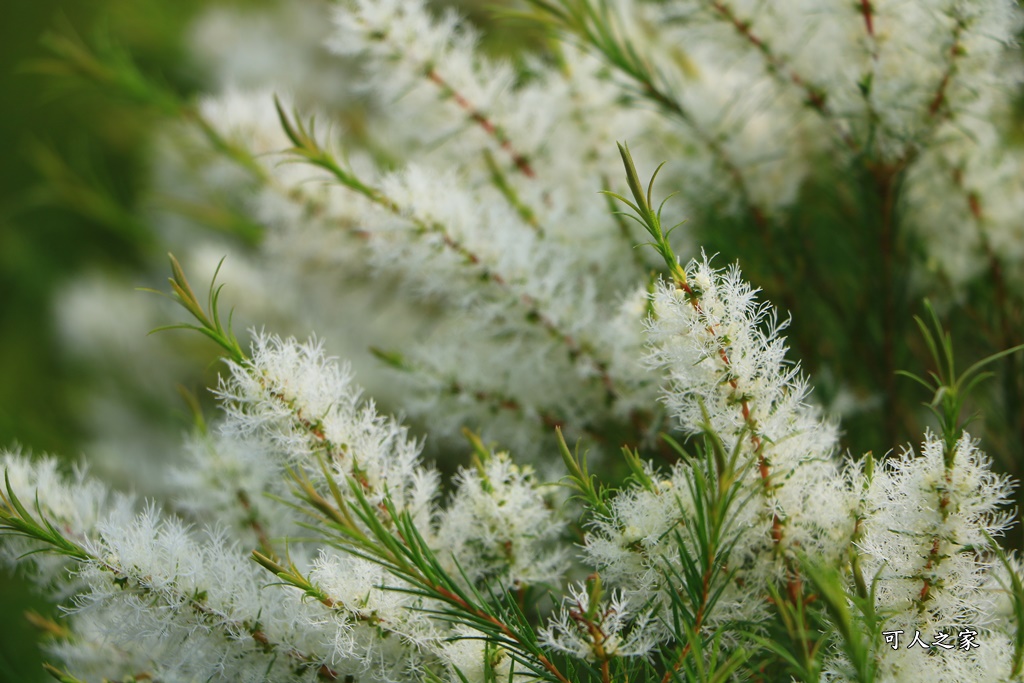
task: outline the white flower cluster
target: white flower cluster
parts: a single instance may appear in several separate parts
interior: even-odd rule
[[[652,402],[654,383],[637,363],[645,308],[630,301],[650,266],[645,256],[617,258],[636,242],[636,232],[612,216],[592,192],[611,185],[617,135],[652,136],[665,125],[657,116],[616,106],[622,90],[607,78],[599,59],[567,46],[555,70],[538,59],[529,65],[530,78],[476,53],[477,32],[450,13],[438,17],[421,2],[359,2],[334,10],[335,31],[319,60],[332,58],[353,96],[345,103],[326,95],[309,104],[309,95],[324,79],[307,69],[283,86],[271,75],[260,87],[221,60],[221,92],[201,99],[197,113],[234,152],[230,157],[211,152],[203,137],[175,125],[162,145],[157,194],[178,197],[183,205],[215,204],[226,215],[243,214],[264,228],[259,256],[235,252],[227,259],[264,272],[253,305],[239,305],[240,320],[274,324],[304,336],[315,330],[332,344],[332,351],[351,359],[376,397],[430,424],[433,437],[450,443],[467,424],[528,457],[539,454],[538,438],[560,423],[573,435],[632,420],[654,423],[656,416],[638,414]],[[318,124],[310,139],[353,180],[345,187],[326,169],[296,162],[285,151],[293,146],[279,120],[274,95],[294,126]],[[225,11],[217,11],[196,34],[215,34],[225,43]],[[176,222],[165,231],[170,242],[207,239]],[[361,325],[327,323],[323,310],[349,310]],[[398,360],[399,372],[381,373],[381,361],[366,351],[371,346]],[[348,118],[358,119],[365,132],[358,141],[344,135]],[[276,39],[285,40],[292,27],[307,23],[288,21]],[[249,14],[238,17],[240,34],[253,23]],[[69,326],[70,335],[89,334],[88,328]],[[515,366],[535,368],[529,374],[504,370]],[[456,351],[447,341],[454,337],[465,341]],[[239,252],[229,244],[217,244],[222,251]],[[587,248],[578,248],[584,225]],[[259,49],[244,42],[241,52]]]
[[[340,481],[355,476],[376,504],[387,494],[400,510],[408,510],[415,515],[423,515],[437,490],[437,476],[419,466],[419,443],[408,438],[405,429],[392,419],[380,417],[373,403],[361,401],[361,390],[353,384],[351,370],[327,359],[320,343],[301,344],[258,334],[254,342],[251,363],[231,365],[231,374],[218,389],[227,417],[223,430],[228,437],[243,442],[253,437],[268,451],[283,459],[277,467],[292,465],[311,467],[318,455],[323,458],[334,477]]]
[[[929,433],[919,455],[909,450],[886,461],[867,483],[862,536],[857,543],[866,575],[874,577],[877,608],[888,617],[884,629],[931,635],[938,633],[954,634],[966,628],[985,630],[985,646],[958,657],[926,657],[929,681],[1000,680],[1008,679],[1012,632],[1007,632],[997,615],[1006,593],[994,577],[993,559],[979,559],[979,550],[990,546],[992,537],[1000,536],[1012,525],[1012,516],[1005,508],[1013,489],[1007,477],[996,475],[970,435],[964,432],[949,459],[944,442]],[[908,664],[903,652],[889,648],[882,651],[881,671],[897,680],[921,680],[922,668]]]
[[[1012,48],[1021,19],[1015,3],[1007,1],[965,3],[952,0],[913,3],[896,0],[858,2],[794,0],[769,4],[739,0],[716,0],[661,3],[611,3],[615,13],[654,28],[659,42],[648,52],[667,87],[679,89],[681,107],[695,136],[707,142],[702,158],[714,152],[721,166],[734,168],[733,182],[746,184],[750,203],[770,209],[791,203],[814,154],[862,154],[886,162],[911,163],[922,149],[936,150],[934,158],[920,160],[924,176],[952,151],[978,161],[989,158],[996,135],[992,116],[1007,106],[1013,93],[1005,85],[1019,74],[1019,60]],[[665,59],[674,52],[659,47],[672,44],[683,46],[685,59]],[[707,162],[694,156],[693,176],[704,176]],[[946,217],[942,224],[955,226],[961,223]],[[921,191],[939,197],[934,186]]]
[[[257,334],[250,361],[230,363],[231,373],[218,390],[226,413],[216,436],[197,443],[192,475],[178,474],[190,493],[192,514],[230,519],[232,505],[267,492],[276,494],[262,513],[244,504],[232,525],[201,533],[150,505],[136,515],[130,498],[111,498],[104,488],[80,475],[70,485],[57,475],[55,461],[4,456],[11,491],[33,491],[36,508],[80,553],[70,576],[46,556],[32,555],[41,583],[76,597],[69,612],[75,636],[53,649],[74,670],[101,675],[147,670],[163,680],[257,680],[271,670],[291,680],[313,680],[323,671],[359,671],[375,680],[414,679],[427,669],[455,672],[476,656],[482,675],[512,661],[481,643],[472,656],[465,649],[480,636],[429,617],[441,608],[378,563],[325,546],[293,542],[289,561],[308,568],[307,594],[268,589],[241,540],[261,542],[268,553],[280,534],[298,531],[283,499],[285,467],[305,473],[300,481],[326,477],[315,489],[360,492],[334,494],[408,516],[450,569],[470,584],[515,589],[558,581],[565,557],[555,548],[560,529],[530,470],[514,465],[506,454],[484,451],[474,468],[459,472],[450,502],[438,508],[438,477],[419,463],[419,447],[394,420],[381,417],[352,384],[350,370],[324,357],[322,347]],[[872,582],[872,600],[886,627],[940,632],[965,627],[979,629],[992,649],[942,659],[939,680],[1004,680],[1012,651],[1013,630],[999,614],[1004,591],[984,548],[1008,526],[1009,481],[990,472],[989,463],[966,433],[949,454],[943,441],[929,435],[920,457],[908,450],[868,477],[858,467],[846,478],[827,466],[834,430],[791,393],[806,398],[806,389],[786,362],[777,329],[762,324],[772,309],[758,303],[736,268],[716,272],[706,261],[690,264],[687,289],[659,285],[649,336],[652,362],[671,370],[665,396],[688,430],[721,435],[721,449],[747,462],[735,471],[742,494],[727,504],[721,542],[733,571],[715,577],[716,600],[689,606],[702,615],[699,629],[765,621],[771,613],[767,587],[793,579],[795,548],[820,560],[837,561],[852,548]],[[647,464],[640,482],[619,492],[587,536],[586,556],[614,589],[606,600],[592,583],[571,588],[560,611],[539,636],[550,649],[594,662],[647,655],[672,638],[669,590],[701,540],[686,530],[703,516],[698,463],[678,463],[667,478]],[[920,668],[881,644],[874,655],[886,680],[913,680]],[[840,655],[826,669],[829,680],[843,680],[848,665]],[[797,457],[815,442],[825,455]],[[33,548],[24,541],[5,545],[9,553]],[[764,476],[784,478],[779,485],[764,486]],[[751,494],[767,505],[749,505]],[[983,660],[985,676],[974,675]]]
[[[706,260],[689,264],[686,285],[661,283],[653,295],[654,309],[649,328],[650,360],[669,380],[664,396],[683,428],[695,434],[712,433],[722,440],[722,452],[736,455],[745,464],[737,471],[738,492],[720,528],[717,551],[730,571],[714,575],[709,561],[703,593],[678,595],[689,558],[700,558],[702,537],[693,533],[709,520],[694,478],[715,473],[694,460],[677,463],[667,475],[648,464],[644,480],[616,493],[605,513],[592,520],[585,555],[607,583],[619,590],[620,613],[629,614],[628,605],[660,605],[661,618],[643,626],[653,643],[672,638],[665,615],[680,598],[703,627],[720,630],[736,623],[752,624],[771,618],[771,600],[750,600],[751,594],[771,595],[770,586],[793,586],[801,556],[829,566],[846,566],[852,553],[859,556],[859,572],[870,585],[870,603],[885,631],[936,634],[976,628],[990,648],[925,658],[936,680],[1010,680],[1014,627],[1005,620],[1006,584],[992,550],[992,539],[1010,527],[1013,515],[1006,509],[1013,489],[1008,477],[991,472],[991,462],[965,432],[950,454],[943,440],[928,434],[920,456],[910,450],[887,460],[869,477],[860,463],[835,458],[835,430],[806,402],[808,389],[796,366],[788,363],[773,308],[760,302],[736,269],[714,270]],[[872,653],[880,680],[918,681],[924,665],[879,641]],[[569,638],[583,622],[571,615],[586,611],[585,594],[578,609],[565,610],[549,635],[554,646],[569,652]],[[832,655],[822,671],[827,680],[861,680],[842,654]],[[594,643],[583,640],[573,645],[581,658]]]
[[[436,534],[438,546],[449,549],[454,558],[460,558],[460,569],[468,580],[478,583],[486,580],[516,590],[521,586],[557,583],[568,559],[565,552],[542,552],[548,544],[558,540],[562,530],[548,504],[540,494],[531,468],[516,466],[505,453],[496,453],[477,469],[463,469],[453,481],[457,489],[447,507],[441,514]]]
[[[580,436],[609,424],[655,425],[662,416],[646,414],[656,381],[637,366],[642,314],[631,302],[651,264],[643,252],[621,259],[622,246],[638,241],[634,227],[612,219],[593,191],[611,186],[615,139],[637,140],[640,155],[669,161],[666,172],[694,215],[727,209],[749,219],[767,249],[822,163],[845,177],[858,174],[899,206],[904,235],[915,235],[928,258],[915,265],[917,279],[957,286],[979,277],[995,277],[1012,290],[1024,272],[1019,221],[1020,151],[1005,144],[1019,62],[1011,46],[1021,17],[1010,0],[829,2],[609,2],[594,12],[612,29],[603,51],[571,37],[557,47],[557,67],[529,53],[514,65],[482,55],[477,32],[452,12],[434,12],[421,0],[359,0],[335,6],[311,0],[260,12],[214,9],[199,22],[192,40],[215,81],[197,109],[209,127],[249,157],[225,156],[180,126],[169,127],[160,149],[155,195],[186,207],[206,206],[262,232],[257,256],[219,241],[216,250],[265,274],[263,284],[240,310],[240,318],[307,336],[314,329],[356,368],[377,399],[431,426],[435,439],[456,437],[467,424],[527,457],[539,455],[536,443],[552,423]],[[318,119],[314,140],[358,183],[341,188],[328,170],[295,161],[274,107],[275,94],[294,123]],[[209,236],[162,216],[167,240],[188,249]],[[362,325],[333,325],[322,312],[343,309],[360,316]],[[76,346],[89,346],[90,325],[65,325]],[[367,349],[373,347],[402,360],[391,373]],[[101,414],[104,435],[118,433],[118,422]],[[663,111],[660,117],[644,106],[622,106],[648,100]]]
[[[651,350],[649,361],[670,381],[665,397],[671,411],[686,431],[697,434],[709,428],[722,439],[725,450],[748,454],[757,461],[746,476],[760,484],[764,519],[772,522],[775,541],[786,547],[801,547],[832,559],[842,527],[848,518],[848,495],[835,459],[837,431],[808,401],[809,388],[797,365],[787,360],[784,339],[779,334],[786,324],[778,322],[774,308],[756,300],[756,291],[741,278],[738,268],[715,270],[706,258],[687,267],[689,291],[662,283],[654,293],[654,312],[648,336]]]
[[[111,496],[102,485],[81,475],[66,484],[51,458],[34,463],[8,453],[3,462],[13,490],[38,501],[35,510],[79,548],[81,556],[71,575],[49,555],[32,555],[41,585],[56,584],[57,595],[74,594],[70,623],[75,637],[61,642],[54,652],[71,668],[83,674],[118,678],[143,670],[162,680],[266,680],[310,680],[357,675],[377,680],[416,679],[426,667],[446,672],[449,650],[464,664],[470,656],[448,624],[428,616],[440,607],[405,591],[412,586],[391,576],[379,564],[297,539],[287,544],[288,560],[308,573],[310,602],[300,592],[269,589],[267,575],[251,560],[249,548],[256,544],[264,553],[285,552],[281,539],[307,535],[289,504],[286,470],[304,472],[326,496],[333,489],[357,505],[349,486],[358,486],[369,505],[410,517],[451,573],[476,588],[491,580],[518,590],[559,581],[566,559],[555,543],[561,533],[552,504],[528,470],[515,466],[504,453],[492,453],[479,469],[460,472],[449,504],[440,507],[439,477],[420,463],[420,447],[395,420],[380,416],[352,383],[350,370],[325,357],[321,345],[257,335],[250,362],[230,364],[231,373],[218,390],[226,416],[214,435],[195,442],[190,468],[175,475],[183,494],[172,502],[199,519],[227,524],[202,533],[151,505],[136,515],[131,499]],[[25,541],[3,545],[7,561],[39,546]],[[480,642],[476,656],[483,662],[484,646]]]
[[[569,594],[565,597],[558,616],[541,632],[541,636],[554,650],[564,652],[583,660],[605,660],[620,656],[645,656],[657,646],[656,629],[652,628],[654,620],[649,613],[636,613],[635,609],[631,609],[626,598],[619,592],[613,593],[609,600],[594,603],[595,596],[583,585],[569,586]]]

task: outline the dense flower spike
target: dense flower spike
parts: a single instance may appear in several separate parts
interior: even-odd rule
[[[564,552],[551,552],[543,546],[559,539],[562,525],[538,488],[532,468],[516,466],[505,452],[491,455],[475,469],[462,469],[455,480],[456,492],[441,515],[437,531],[437,544],[452,551],[453,558],[459,558],[459,569],[471,583],[490,583],[513,589],[540,584],[556,584],[564,570],[567,558]]]
[[[808,403],[809,387],[798,366],[785,358],[786,349],[775,309],[756,300],[756,290],[743,280],[737,267],[717,271],[707,258],[692,262],[685,271],[690,292],[662,283],[653,294],[653,314],[649,328],[650,362],[670,380],[665,393],[665,401],[684,429],[694,435],[709,430],[722,440],[725,451],[738,451],[756,463],[748,476],[760,482],[769,520],[774,517],[774,539],[787,547],[815,548],[815,552],[832,553],[837,547],[836,536],[849,515],[849,504],[833,458],[837,440],[836,428],[824,419],[819,410]]]
[[[853,478],[863,495],[854,553],[869,583],[873,610],[877,611],[879,632],[871,640],[870,657],[879,680],[993,681],[1014,680],[1019,674],[1021,650],[1013,643],[1017,627],[1005,621],[1014,597],[1013,581],[1019,586],[1019,568],[993,544],[1011,525],[1011,517],[1004,507],[1013,488],[1007,478],[991,472],[991,463],[965,431],[950,452],[942,440],[928,433],[919,454],[907,449],[873,472],[858,471]],[[839,651],[823,670],[828,680],[860,680],[847,655]],[[916,648],[923,656],[916,660],[906,656]],[[1017,573],[1017,579],[1009,579],[1005,570]]]
[[[1013,345],[1021,258],[1016,202],[1019,151],[1003,144],[1012,113],[1011,89],[1019,62],[1010,47],[1020,15],[1007,0],[964,5],[958,2],[782,2],[769,7],[747,2],[539,2],[545,23],[566,35],[556,54],[501,61],[484,54],[480,32],[453,12],[435,12],[423,2],[361,0],[328,7],[313,1],[264,13],[211,11],[195,30],[196,48],[210,63],[219,91],[200,100],[198,136],[174,127],[163,144],[157,195],[173,195],[193,213],[207,201],[216,205],[219,226],[260,240],[261,255],[234,253],[229,262],[250,262],[274,281],[264,295],[247,301],[245,320],[265,325],[268,312],[302,336],[314,329],[355,366],[374,396],[452,441],[466,424],[532,458],[553,423],[613,447],[624,430],[634,445],[651,439],[661,415],[648,410],[657,380],[636,367],[644,309],[625,305],[651,265],[643,251],[619,257],[638,237],[629,224],[613,220],[591,192],[612,186],[609,174],[614,139],[643,140],[636,153],[649,157],[655,148],[691,216],[730,211],[752,222],[742,239],[766,251],[793,246],[784,227],[821,165],[867,186],[882,216],[864,216],[878,232],[859,245],[881,255],[878,298],[899,297],[898,288],[919,282],[960,285],[988,278],[1001,294],[990,335],[995,349]],[[875,387],[850,386],[839,376],[823,397],[838,412],[856,412],[886,399]],[[895,259],[916,235],[927,254],[908,283],[896,283]],[[277,66],[257,78],[238,58],[261,51]],[[342,308],[366,320],[358,326],[329,323],[316,312]],[[295,133],[308,126],[300,145],[281,128],[275,96]],[[897,301],[881,300],[873,308],[889,328]],[[887,348],[879,371],[892,377],[895,353]],[[537,373],[495,372],[495,367],[529,367]],[[803,355],[820,346],[804,338]],[[456,354],[447,342],[464,339]],[[836,316],[860,314],[839,307]]]
[[[346,310],[366,310],[367,326],[324,329],[321,319],[301,320],[301,329],[316,329],[346,356],[360,359],[360,374],[376,394],[418,417],[431,416],[435,436],[458,436],[462,425],[480,425],[484,434],[529,455],[552,424],[564,424],[575,434],[592,425],[649,424],[653,416],[641,413],[655,383],[635,366],[644,309],[619,305],[646,267],[645,258],[616,258],[635,239],[590,193],[610,183],[607,162],[614,157],[613,136],[660,126],[657,118],[616,108],[620,90],[603,75],[601,61],[568,48],[557,71],[537,61],[528,79],[474,51],[476,31],[450,13],[438,18],[421,3],[367,3],[337,9],[332,51],[358,61],[371,104],[370,146],[341,144],[326,112],[315,117],[300,95],[279,95],[279,109],[268,91],[245,88],[245,78],[199,103],[203,124],[233,151],[228,159],[202,151],[203,142],[190,137],[173,149],[175,167],[196,166],[204,181],[188,193],[205,194],[210,186],[245,195],[242,208],[268,228],[262,242],[265,257],[276,261],[277,290],[295,293],[295,304],[270,303],[274,315],[293,320],[328,303],[324,291],[343,289]],[[394,295],[386,317],[379,316],[381,294],[367,294],[368,275]],[[379,361],[365,352],[371,346],[387,355],[400,373],[379,379]],[[539,372],[495,375],[495,367],[534,365]],[[470,341],[455,355],[444,341],[456,335]],[[587,225],[587,249],[578,249],[579,225]],[[624,324],[610,328],[600,323],[616,314]],[[413,130],[403,125],[411,116],[422,122]],[[294,135],[283,135],[281,117]],[[222,13],[210,20],[222,27]],[[401,165],[381,160],[402,157]]]
[[[386,495],[399,509],[419,516],[428,515],[430,502],[437,492],[436,476],[419,468],[420,444],[408,437],[405,429],[394,420],[380,416],[371,401],[361,401],[361,389],[353,384],[350,368],[325,357],[322,344],[316,342],[305,344],[258,334],[253,345],[252,359],[243,363],[231,363],[231,375],[217,389],[227,416],[223,429],[227,435],[257,439],[266,450],[282,458],[280,465],[314,469],[321,457],[339,483],[354,477],[376,503],[382,501]]]
[[[944,444],[933,435],[928,434],[919,456],[910,451],[886,461],[885,467],[875,473],[868,487],[868,514],[864,523],[865,531],[859,545],[864,556],[871,558],[871,564],[865,565],[871,575],[880,570],[879,598],[897,610],[912,603],[928,613],[936,630],[967,625],[986,627],[984,605],[978,603],[988,565],[977,565],[973,554],[990,545],[992,537],[1002,535],[1011,524],[1011,516],[1004,508],[1012,488],[1007,478],[991,472],[989,463],[968,434],[964,433],[957,445],[951,467],[944,466]]]
[[[321,479],[315,486],[327,496],[342,495],[341,511],[364,502],[392,524],[398,515],[413,520],[449,571],[476,586],[489,585],[521,590],[539,583],[558,583],[565,557],[550,547],[561,528],[527,469],[516,467],[505,453],[492,454],[478,469],[462,472],[448,507],[437,508],[438,476],[421,465],[418,445],[395,420],[377,415],[372,403],[363,401],[348,369],[323,355],[322,345],[257,335],[250,359],[230,363],[231,373],[218,390],[225,413],[216,436],[195,443],[192,470],[178,474],[179,483],[190,487],[180,506],[203,518],[236,519],[233,525],[201,535],[151,506],[134,516],[130,499],[111,498],[104,487],[81,476],[68,485],[57,473],[53,459],[33,465],[11,454],[3,461],[11,488],[2,510],[4,522],[21,510],[14,491],[33,490],[38,502],[34,512],[57,529],[74,551],[60,550],[80,563],[68,584],[66,561],[35,555],[39,581],[75,593],[74,641],[63,642],[55,650],[70,667],[104,676],[142,671],[167,680],[219,677],[243,680],[274,669],[303,671],[302,679],[338,678],[344,670],[362,672],[376,680],[415,679],[425,666],[445,669],[452,657],[465,659],[465,648],[450,648],[449,639],[478,637],[464,631],[453,635],[447,623],[427,616],[442,604],[416,595],[414,585],[391,576],[380,564],[295,540],[285,546],[277,535],[301,533],[290,507],[278,503],[287,493],[286,470]],[[231,534],[249,538],[270,563],[316,601],[301,601],[302,594],[263,590],[261,571]],[[119,647],[113,660],[93,652],[107,637],[117,643],[139,630],[150,635]],[[40,545],[22,542],[5,546],[7,552],[34,550]],[[288,549],[290,571],[271,557]]]
[[[784,339],[779,333],[785,328],[770,305],[756,301],[757,291],[743,280],[737,266],[718,271],[706,257],[689,265],[686,276],[692,293],[664,283],[655,290],[649,334],[651,349],[650,362],[669,377],[671,383],[666,396],[670,409],[687,431],[699,434],[710,415],[712,429],[721,436],[730,450],[745,436],[761,438],[776,444],[803,434],[816,440],[811,446],[794,449],[827,455],[835,448],[836,437],[816,409],[807,405],[808,387],[797,364],[786,361]]]

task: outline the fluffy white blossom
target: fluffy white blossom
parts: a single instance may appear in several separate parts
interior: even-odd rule
[[[884,461],[884,467],[874,473],[867,490],[867,513],[858,545],[864,557],[866,575],[877,576],[878,604],[895,613],[911,614],[924,631],[967,627],[988,628],[996,598],[987,576],[992,569],[991,561],[980,562],[978,554],[991,545],[990,538],[1002,535],[1010,527],[1012,516],[1005,507],[1013,490],[1007,476],[992,473],[990,461],[965,431],[948,460],[943,440],[929,433],[919,454],[909,449]]]
[[[513,589],[530,585],[557,583],[566,565],[566,552],[551,547],[560,537],[563,526],[552,508],[553,501],[546,499],[530,467],[520,467],[510,460],[507,453],[498,452],[493,454],[476,469],[462,469],[455,479],[456,491],[441,514],[435,538],[439,546],[448,549],[453,559],[458,557],[459,567],[452,570],[464,573],[466,579],[474,583],[487,581]]]
[[[6,485],[9,481],[11,490],[25,496],[24,504],[37,506],[64,535],[77,542],[83,542],[98,524],[104,521],[114,524],[127,524],[133,515],[134,497],[115,493],[98,481],[88,478],[84,467],[76,467],[70,478],[60,471],[58,460],[51,457],[32,459],[24,453],[4,451],[1,459]],[[34,553],[30,555],[33,578],[40,586],[56,590],[62,597],[69,587],[61,585],[60,581],[67,578],[68,561],[64,558],[51,554]],[[15,537],[6,539],[0,547],[0,556],[7,563],[14,563],[24,554],[39,547],[27,540]]]
[[[225,433],[243,439],[254,438],[278,458],[279,467],[300,466],[316,470],[318,458],[322,458],[342,486],[350,477],[358,482],[374,502],[380,502],[386,494],[398,508],[419,516],[429,514],[429,505],[437,490],[437,475],[420,467],[420,446],[396,420],[378,415],[372,401],[363,401],[360,388],[353,384],[351,370],[326,357],[321,342],[303,344],[266,335],[257,335],[253,345],[252,360],[243,364],[231,363],[231,377],[223,381],[218,390],[227,418],[222,428]]]
[[[214,434],[193,441],[190,467],[175,474],[183,493],[176,505],[198,518],[231,521],[229,526],[202,532],[150,505],[136,515],[131,499],[115,496],[82,473],[68,483],[50,458],[33,463],[11,453],[2,462],[12,490],[35,495],[34,513],[57,528],[76,548],[76,565],[48,555],[34,555],[37,580],[62,594],[73,593],[72,622],[75,639],[54,649],[69,666],[108,677],[143,670],[166,680],[257,680],[262,674],[311,681],[329,670],[331,679],[350,674],[377,680],[415,680],[429,666],[454,667],[467,656],[450,647],[451,639],[478,637],[430,617],[444,605],[413,591],[414,585],[390,575],[383,565],[297,539],[287,544],[289,566],[308,575],[306,591],[317,600],[305,600],[299,591],[268,587],[263,569],[250,558],[249,546],[269,555],[285,550],[281,540],[303,533],[287,503],[286,468],[330,481],[317,484],[325,491],[349,491],[351,481],[391,525],[395,515],[409,515],[452,574],[477,586],[523,590],[537,583],[557,584],[565,562],[564,553],[552,547],[563,526],[528,469],[515,466],[506,453],[493,453],[479,469],[463,471],[449,505],[438,509],[438,477],[420,461],[420,447],[395,420],[380,416],[352,382],[349,369],[324,356],[321,345],[258,335],[249,361],[233,363],[218,392],[226,415]],[[4,542],[5,559],[39,547],[38,542]],[[4,514],[18,512],[15,504],[4,498]],[[116,657],[106,655],[106,642],[115,643]]]
[[[706,257],[687,266],[687,290],[661,282],[653,297],[654,311],[648,334],[650,349],[648,360],[668,378],[664,399],[683,429],[695,435],[709,429],[722,439],[727,453],[737,449],[752,462],[747,475],[762,486],[766,518],[772,519],[777,535],[785,525],[783,545],[805,546],[830,555],[838,549],[836,534],[849,515],[849,506],[833,457],[837,439],[836,430],[808,400],[809,386],[798,365],[786,359],[785,338],[779,335],[787,323],[778,321],[775,308],[756,299],[757,291],[741,278],[738,266],[718,271]]]
[[[559,613],[541,632],[541,636],[554,650],[567,653],[582,660],[599,661],[617,657],[646,656],[657,644],[652,626],[653,619],[649,614],[630,606],[629,601],[620,593],[614,593],[606,600],[596,602],[593,592],[584,585],[571,585]]]

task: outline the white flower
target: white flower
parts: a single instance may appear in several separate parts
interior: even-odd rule
[[[981,552],[990,545],[988,537],[999,536],[1011,525],[1012,513],[1005,509],[1013,489],[1008,477],[991,472],[991,463],[968,433],[964,433],[956,444],[948,468],[945,463],[945,443],[933,434],[927,434],[920,455],[908,449],[886,460],[883,467],[876,471],[867,490],[868,513],[863,523],[864,534],[859,544],[866,577],[878,575],[878,609],[901,614],[916,614],[922,629],[988,628],[992,621],[996,596],[987,577],[993,565]]]
[[[317,342],[304,343],[258,334],[253,344],[252,360],[242,364],[230,362],[231,378],[222,381],[218,390],[227,418],[221,428],[225,435],[243,440],[255,439],[276,459],[279,467],[299,465],[315,472],[319,469],[318,458],[323,458],[342,489],[346,491],[350,477],[363,486],[369,499],[378,504],[388,495],[399,511],[409,510],[414,516],[428,515],[430,502],[437,492],[437,476],[420,465],[421,444],[408,437],[406,429],[393,419],[379,416],[372,401],[361,400],[361,389],[353,384],[351,369],[325,356],[322,344]]]
[[[449,571],[455,576],[461,572],[472,583],[487,581],[512,590],[540,584],[556,584],[565,568],[567,559],[565,551],[551,547],[561,536],[563,525],[535,481],[532,468],[515,466],[506,453],[499,452],[493,454],[476,469],[461,469],[455,479],[456,491],[446,508],[440,513],[435,542],[444,551],[440,559],[446,566],[457,560],[458,567],[450,566]]]
[[[627,599],[619,592],[613,592],[608,599],[593,603],[593,588],[581,583],[569,586],[569,594],[564,600],[559,612],[541,632],[541,638],[549,647],[581,659],[600,661],[617,657],[646,656],[657,644],[651,628],[653,620],[650,614],[632,607]]]

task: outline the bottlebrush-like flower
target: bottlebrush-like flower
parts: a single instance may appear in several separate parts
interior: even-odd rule
[[[649,614],[630,606],[629,601],[620,593],[614,593],[605,600],[590,586],[578,584],[571,586],[558,614],[541,632],[542,639],[554,649],[581,659],[600,662],[618,657],[646,656],[657,644],[652,627],[653,618]]]

